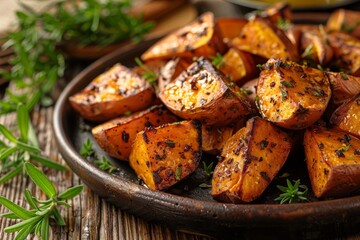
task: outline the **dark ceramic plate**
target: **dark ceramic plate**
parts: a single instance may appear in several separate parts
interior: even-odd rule
[[[340,223],[350,224],[358,222],[360,214],[360,196],[356,196],[333,200],[318,201],[310,195],[311,202],[298,204],[286,204],[280,205],[273,200],[279,193],[275,184],[285,184],[285,178],[277,177],[259,200],[251,204],[227,204],[214,201],[209,194],[210,189],[200,189],[199,184],[209,181],[201,167],[185,181],[175,186],[166,192],[150,190],[139,184],[135,174],[126,162],[120,162],[110,158],[120,170],[114,175],[108,174],[95,166],[92,162],[81,157],[79,153],[82,143],[87,137],[92,138],[90,132],[83,130],[85,125],[93,126],[79,117],[71,107],[68,100],[69,96],[81,90],[95,77],[106,70],[114,64],[119,62],[129,66],[135,65],[133,59],[154,43],[153,40],[145,42],[138,46],[117,51],[95,62],[79,74],[65,89],[58,100],[55,108],[53,125],[57,142],[61,153],[69,166],[87,185],[102,197],[122,209],[146,219],[165,224],[183,230],[211,234],[237,234],[242,235],[254,228],[263,230],[259,233],[269,230],[273,233],[277,229],[285,228],[288,232],[288,226],[300,230],[316,228],[329,224]],[[280,176],[286,172],[294,179],[300,178],[302,182],[310,186],[302,156],[293,156],[284,167],[279,175]],[[96,146],[96,150],[100,156],[105,154]],[[205,156],[207,160],[212,157]]]

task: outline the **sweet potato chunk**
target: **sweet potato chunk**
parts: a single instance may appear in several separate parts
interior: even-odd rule
[[[334,51],[334,54],[340,62],[338,67],[346,69],[351,73],[349,74],[356,76],[360,76],[360,40],[348,34],[341,32],[337,32],[335,31],[328,34],[328,37],[330,44]]]
[[[340,105],[349,99],[360,93],[360,77],[357,77],[346,74],[342,72],[337,73],[335,72],[327,72],[328,77],[330,81],[332,93],[332,100],[335,105]]]
[[[185,119],[196,119],[207,125],[224,126],[250,113],[251,111],[251,106],[244,95],[237,86],[231,86],[226,83],[221,76],[207,60],[200,58],[190,66],[187,70],[180,74],[174,82],[167,85],[164,90],[160,92],[159,97],[168,108],[171,111],[176,115]]]
[[[216,26],[217,26],[222,37],[224,43],[229,43],[231,40],[239,35],[243,27],[248,21],[247,19],[238,17],[239,18],[226,18],[222,17],[224,18],[217,18],[216,21]]]
[[[328,28],[326,29],[333,30],[344,31],[350,34],[355,37],[360,38],[360,15],[359,11],[355,11],[344,9],[338,9],[332,13],[328,19],[326,27]]]
[[[334,127],[360,138],[360,94],[357,94],[357,95],[350,99],[342,105],[335,110],[331,117],[330,122]]]
[[[248,78],[254,77],[257,70],[256,65],[254,61],[252,56],[248,53],[238,50],[234,48],[230,48],[228,52],[223,56],[224,64],[219,66],[219,70],[223,73],[232,81],[239,85],[243,84]]]
[[[155,128],[146,128],[144,131],[137,133],[129,159],[130,165],[149,188],[156,190],[164,190],[190,175],[198,166],[202,155],[201,132],[201,124],[197,121],[192,120],[190,121],[184,121],[165,125]]]
[[[163,89],[164,89],[167,84],[175,80],[178,75],[186,69],[191,63],[182,58],[174,58],[167,62],[160,70],[160,74],[158,80],[158,87],[160,93]]]
[[[276,126],[260,118],[256,117],[249,120],[244,128],[241,129],[230,138],[225,145],[221,154],[221,158],[214,171],[212,182],[212,196],[216,199],[227,202],[250,202],[259,197],[270,183],[286,161],[291,148],[290,137]]]
[[[314,194],[317,197],[338,197],[351,194],[353,192],[360,189],[360,139],[354,137],[339,131],[333,130],[328,130],[319,127],[315,127],[306,131],[304,137],[304,143],[307,166]]]
[[[281,22],[292,22],[293,19],[292,12],[290,5],[286,3],[282,2],[274,4],[267,8],[263,11],[259,13],[260,17],[266,19],[270,20],[273,23],[279,25],[281,25]]]
[[[257,90],[258,78],[256,78],[248,81],[239,88],[246,94],[246,95],[252,106],[256,107],[255,102]]]
[[[308,67],[302,66],[292,62],[286,62],[279,60],[270,59],[263,67],[259,79],[257,89],[259,111],[264,118],[282,127],[292,129],[303,129],[311,125],[320,118],[326,108],[331,96],[331,91],[329,81],[326,75],[320,70]]]
[[[140,58],[145,61],[156,58],[171,58],[177,56],[192,58],[196,56],[207,56],[214,55],[218,52],[223,53],[225,50],[225,46],[220,36],[215,27],[214,16],[211,12],[206,12],[197,18],[197,20],[190,24],[168,35],[160,40],[147,50]]]
[[[151,104],[154,97],[154,92],[150,84],[136,74],[131,72],[128,68],[120,64],[116,64],[109,70],[95,78],[85,89],[69,98],[72,107],[84,118],[91,121],[105,121],[119,116],[128,111],[135,112],[146,108]]]
[[[130,153],[132,144],[134,140],[137,133],[141,131],[146,127],[156,127],[166,123],[176,122],[178,119],[169,111],[162,106],[154,106],[148,109],[134,114],[129,116],[114,119],[100,125],[99,125],[92,129],[92,133],[97,142],[101,148],[111,156],[120,159],[124,160],[128,160]]]
[[[328,43],[326,32],[318,30],[314,31],[307,31],[303,32],[301,39],[301,47],[302,57],[306,59],[310,60],[316,63],[320,63],[321,65],[325,65],[330,62],[333,56],[333,51],[329,44]]]
[[[212,154],[216,154],[220,152],[223,148],[227,140],[232,136],[234,131],[234,127],[214,127],[202,125],[202,147],[203,151]]]
[[[261,56],[267,59],[272,58],[291,59],[289,60],[298,61],[298,52],[294,45],[288,38],[285,33],[270,22],[264,19],[256,18],[253,20],[248,22],[243,28],[241,33],[239,37],[234,38],[232,42],[232,46],[240,50],[246,51],[251,53],[257,55]]]

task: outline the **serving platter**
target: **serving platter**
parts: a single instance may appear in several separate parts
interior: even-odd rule
[[[139,56],[158,39],[153,39],[134,46],[122,48],[98,60],[85,69],[70,82],[60,96],[55,107],[53,121],[54,134],[61,154],[69,166],[82,180],[88,186],[103,198],[124,210],[150,221],[165,224],[178,230],[196,232],[216,236],[244,236],[251,234],[282,233],[282,234],[306,231],[317,231],[321,228],[327,231],[326,226],[340,225],[349,228],[357,226],[360,222],[360,196],[355,196],[338,199],[318,200],[310,196],[310,202],[293,204],[279,204],[273,200],[280,193],[275,186],[278,184],[285,185],[285,179],[282,175],[290,175],[293,180],[299,179],[308,186],[310,185],[303,156],[292,156],[260,199],[250,204],[232,204],[217,202],[210,197],[210,188],[202,188],[198,185],[209,181],[201,167],[185,181],[164,192],[151,190],[140,184],[135,174],[127,162],[117,161],[108,157],[119,169],[114,175],[101,170],[92,162],[82,157],[79,153],[83,142],[88,138],[92,139],[96,151],[99,156],[106,155],[96,144],[88,129],[96,125],[82,119],[70,106],[68,98],[82,89],[94,78],[119,62],[130,67],[135,65],[134,58]],[[211,155],[204,158],[211,160]]]

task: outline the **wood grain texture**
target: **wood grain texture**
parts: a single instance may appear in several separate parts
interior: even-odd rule
[[[160,240],[170,240],[174,239],[179,240],[206,240],[212,238],[174,231],[164,226],[147,222],[139,218],[129,214],[113,206],[102,199],[90,189],[86,185],[81,195],[68,202],[72,205],[72,208],[61,207],[61,213],[65,220],[67,225],[63,227],[59,227],[52,224],[52,229],[49,239],[60,240],[70,239],[73,240],[95,240],[99,239],[104,240],[108,239],[141,240],[153,239]],[[65,162],[57,150],[57,146],[53,135],[51,123],[52,121],[53,107],[48,108],[35,108],[31,115],[32,120],[44,155],[48,156],[54,161],[65,164]],[[41,193],[28,177],[20,175],[5,184],[0,186],[0,195],[5,197],[24,207],[29,208],[24,199],[23,192],[26,187],[39,198],[45,198],[45,194],[39,195]],[[63,172],[51,169],[44,168],[43,170],[46,174],[56,185],[59,192],[63,192],[66,188],[82,183],[78,177],[69,169]],[[15,223],[17,221],[0,218],[0,239],[5,240],[13,240],[16,234],[8,234],[3,232],[5,228]],[[0,123],[15,130],[16,116],[14,113],[0,116]],[[8,211],[2,206],[0,206],[0,213],[4,213]],[[36,239],[34,236],[28,239]]]

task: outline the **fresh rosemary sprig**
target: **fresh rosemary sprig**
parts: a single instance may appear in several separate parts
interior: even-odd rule
[[[65,201],[75,197],[82,191],[83,187],[82,185],[72,187],[59,194],[53,184],[43,173],[43,172],[27,161],[24,165],[27,173],[35,184],[49,197],[47,200],[39,200],[32,195],[27,188],[24,192],[25,198],[31,208],[30,210],[25,209],[2,196],[0,196],[0,204],[7,208],[10,212],[1,215],[3,218],[16,219],[22,220],[17,223],[4,229],[5,233],[18,232],[15,239],[26,239],[31,233],[35,233],[40,238],[45,240],[49,239],[50,219],[54,219],[57,224],[61,226],[65,225],[65,222],[59,211],[58,207],[62,205],[68,207],[72,207]]]
[[[293,185],[289,179],[287,179],[287,186],[285,186],[277,185],[277,188],[283,192],[274,200],[276,201],[280,201],[280,204],[287,203],[295,203],[308,201],[307,195],[308,193],[308,187],[305,185],[300,185],[300,179],[299,179],[295,181],[293,179],[294,184]]]
[[[147,66],[137,57],[135,59],[136,64],[144,70],[144,72],[141,77],[145,79],[147,81],[152,85],[154,85],[155,84],[157,80],[157,76],[155,72],[153,71]]]
[[[38,146],[37,136],[36,138],[35,132],[32,126],[26,106],[19,104],[17,108],[17,125],[19,129],[20,133],[20,137],[15,137],[4,125],[0,124],[0,134],[6,139],[8,143],[0,141],[0,161],[1,165],[0,169],[0,173],[6,172],[0,179],[0,184],[5,182],[19,174],[19,173],[24,172],[24,166],[26,162],[33,161],[38,163],[44,166],[52,168],[59,170],[67,170],[64,166],[50,160],[41,155],[41,151]]]

